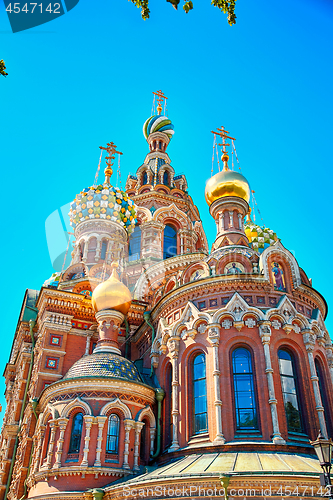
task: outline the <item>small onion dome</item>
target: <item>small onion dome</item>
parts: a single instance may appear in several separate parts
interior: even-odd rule
[[[207,181],[205,191],[205,197],[206,201],[209,206],[218,199],[231,196],[240,197],[249,203],[250,197],[250,187],[248,182],[244,176],[237,172],[225,168],[213,176]]]
[[[268,228],[257,225],[250,220],[244,225],[245,233],[253,250],[261,254],[264,250],[275,243],[278,239],[276,233]]]
[[[74,363],[63,378],[63,380],[87,378],[114,378],[141,383],[142,383],[142,380],[136,366],[130,361],[116,354],[108,352],[100,352],[85,356],[84,356]]]
[[[146,120],[143,126],[143,133],[146,139],[147,139],[149,135],[155,132],[162,132],[166,134],[170,140],[174,132],[174,127],[171,121],[168,117],[160,115],[154,115]]]
[[[116,268],[118,264],[114,262],[111,266],[113,269],[111,276],[105,281],[99,284],[94,290],[92,296],[92,306],[95,312],[95,313],[105,309],[118,311],[125,315],[127,314],[131,304],[131,294],[128,288],[119,280]]]
[[[128,197],[126,193],[117,188],[107,184],[84,188],[76,197],[71,206],[69,214],[71,227],[74,227],[82,221],[94,219],[101,219],[113,221],[118,223],[125,228],[128,234],[132,233],[137,222],[136,215],[136,207],[133,201]]]

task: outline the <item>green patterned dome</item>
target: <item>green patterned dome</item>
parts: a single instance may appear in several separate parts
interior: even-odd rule
[[[249,241],[251,247],[257,252],[262,253],[265,249],[274,244],[278,239],[276,233],[270,229],[265,227],[262,227],[254,223],[251,220],[246,223],[244,227],[246,235]]]
[[[135,365],[130,361],[116,354],[108,352],[98,352],[81,358],[73,364],[64,377],[63,380],[83,378],[114,378],[141,383],[143,382],[139,373]]]

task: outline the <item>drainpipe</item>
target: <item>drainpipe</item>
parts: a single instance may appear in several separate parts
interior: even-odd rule
[[[31,464],[34,451],[34,443],[32,440],[32,445],[29,460],[26,478],[24,482],[24,492],[22,496],[19,500],[23,500],[27,495],[27,482],[28,476],[29,478]],[[36,408],[38,404],[38,400],[39,399],[35,398],[30,401],[30,404],[33,412],[36,419],[37,424],[38,416],[36,412]]]
[[[151,311],[146,311],[143,313],[143,317],[147,325],[150,326],[150,327],[152,331],[152,336],[151,345],[153,344],[155,337],[155,331],[153,326],[151,322],[150,321],[151,315]],[[154,369],[152,362],[151,365],[151,370],[150,377],[154,376],[153,375]]]
[[[28,390],[30,383],[33,366],[34,360],[34,352],[35,342],[33,330],[36,322],[30,319],[29,324],[30,333],[32,341],[31,357],[29,369],[25,389],[19,420],[19,426],[15,441],[12,459],[11,458],[11,463],[7,482],[5,494],[4,498],[7,499],[8,494],[11,482],[13,470],[15,462],[18,445],[19,439],[19,435],[21,430],[22,424],[25,408]]]
[[[161,388],[157,388],[156,387],[155,392],[157,403],[157,414],[158,412],[157,419],[157,444],[155,453],[151,457],[151,459],[154,459],[158,457],[160,453],[161,449],[161,438],[162,430],[161,426],[162,406],[162,402],[164,398],[165,394],[164,390]]]

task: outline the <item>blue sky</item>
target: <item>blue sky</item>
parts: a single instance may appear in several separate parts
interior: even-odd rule
[[[194,0],[194,10],[187,15],[181,10],[177,12],[165,0],[151,0],[151,19],[143,22],[138,9],[127,0],[81,0],[76,8],[57,20],[28,31],[12,34],[3,5],[0,1],[0,58],[5,60],[9,76],[0,80],[1,118],[1,142],[3,257],[3,304],[1,365],[7,362],[25,288],[39,289],[52,272],[45,234],[45,221],[52,212],[72,200],[81,189],[93,183],[99,157],[99,146],[113,140],[122,152],[122,179],[140,166],[148,150],[142,131],[142,124],[151,112],[153,90],[162,89],[169,98],[168,110],[175,127],[175,134],[168,149],[175,171],[187,175],[190,193],[199,208],[210,243],[215,239],[215,226],[204,199],[204,185],[210,175],[213,137],[210,131],[222,125],[234,136],[242,170],[254,190],[265,224],[276,231],[282,242],[291,251],[330,305],[333,297],[330,274],[332,240],[331,221],[332,178],[331,166],[332,107],[332,53],[333,3],[325,0],[294,0],[287,5],[273,0],[237,0],[237,24],[231,28],[223,15],[206,0]],[[328,315],[327,326],[332,331],[332,316]]]

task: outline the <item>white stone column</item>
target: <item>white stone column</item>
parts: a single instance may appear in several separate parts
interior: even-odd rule
[[[134,426],[135,432],[134,452],[134,461],[133,470],[137,470],[136,471],[140,469],[139,462],[139,451],[140,439],[141,431],[145,423],[141,422],[135,422]]]
[[[324,409],[322,402],[318,380],[313,355],[313,350],[315,345],[315,341],[316,337],[311,330],[304,329],[302,330],[303,340],[308,356],[310,369],[311,377],[314,393],[316,406],[316,410],[318,415],[320,430],[323,436],[328,439],[326,424],[325,420]]]
[[[88,466],[89,443],[90,441],[90,433],[92,425],[94,418],[93,416],[85,415],[84,416],[85,426],[86,432],[84,440],[83,458],[81,464],[81,466]]]
[[[229,211],[230,226],[228,227],[232,228],[234,227],[233,218],[233,211]]]
[[[97,244],[95,254],[95,258],[93,259],[97,262],[99,261],[101,254],[102,237],[100,236],[98,236],[97,239]]]
[[[107,416],[98,416],[97,415],[96,420],[98,424],[98,435],[97,439],[96,456],[94,466],[96,467],[100,467],[101,465],[101,455],[102,449],[103,435],[103,431],[105,423],[106,419],[107,421]]]
[[[40,466],[41,454],[46,427],[45,425],[40,425],[39,427],[37,437],[38,435],[37,442],[37,451],[35,460],[33,468],[33,473],[38,472]]]
[[[184,239],[183,235],[180,235],[180,243],[181,241],[180,245],[181,247],[181,252],[179,253],[183,254],[184,252]]]
[[[50,432],[51,432],[48,449],[47,452],[47,456],[46,467],[50,469],[52,458],[54,445],[55,443],[55,436],[56,432],[57,422],[56,420],[50,420],[49,422]]]
[[[53,470],[54,469],[61,467],[61,461],[63,449],[64,437],[65,432],[67,424],[69,420],[68,418],[60,418],[59,420],[58,418],[58,423],[60,430],[60,432],[57,445],[57,449],[55,455],[56,460],[53,466]]]
[[[238,219],[239,225],[239,229],[242,230],[242,216],[239,212],[238,215]]]
[[[134,421],[129,419],[125,419],[124,421],[125,435],[124,443],[125,443],[124,449],[123,468],[130,469],[128,458],[129,458],[129,448],[130,440],[129,435],[130,437],[130,431],[133,427]]]
[[[86,340],[85,355],[89,355],[90,346],[92,334],[89,334],[88,332]]]
[[[177,450],[179,448],[178,435],[178,428],[179,406],[179,365],[178,361],[179,349],[179,338],[171,338],[168,344],[169,350],[171,354],[172,372],[172,416],[173,430],[172,443],[169,452]]]
[[[262,321],[259,325],[259,334],[263,345],[264,351],[266,368],[265,371],[267,378],[269,394],[269,403],[271,411],[272,422],[273,428],[273,433],[272,442],[276,444],[285,444],[285,440],[282,438],[279,427],[277,408],[277,400],[275,396],[275,392],[273,375],[273,371],[271,363],[270,348],[269,349],[271,333],[270,322],[268,321]]]
[[[83,256],[82,261],[85,262],[86,262],[88,253],[88,248],[89,246],[88,241],[85,241],[84,248]]]
[[[208,338],[212,346],[213,350],[213,357],[214,367],[212,375],[213,375],[214,387],[214,404],[215,408],[216,430],[216,435],[213,442],[216,445],[225,444],[225,439],[222,430],[222,404],[220,392],[220,381],[219,358],[220,325],[221,324],[207,324]]]

